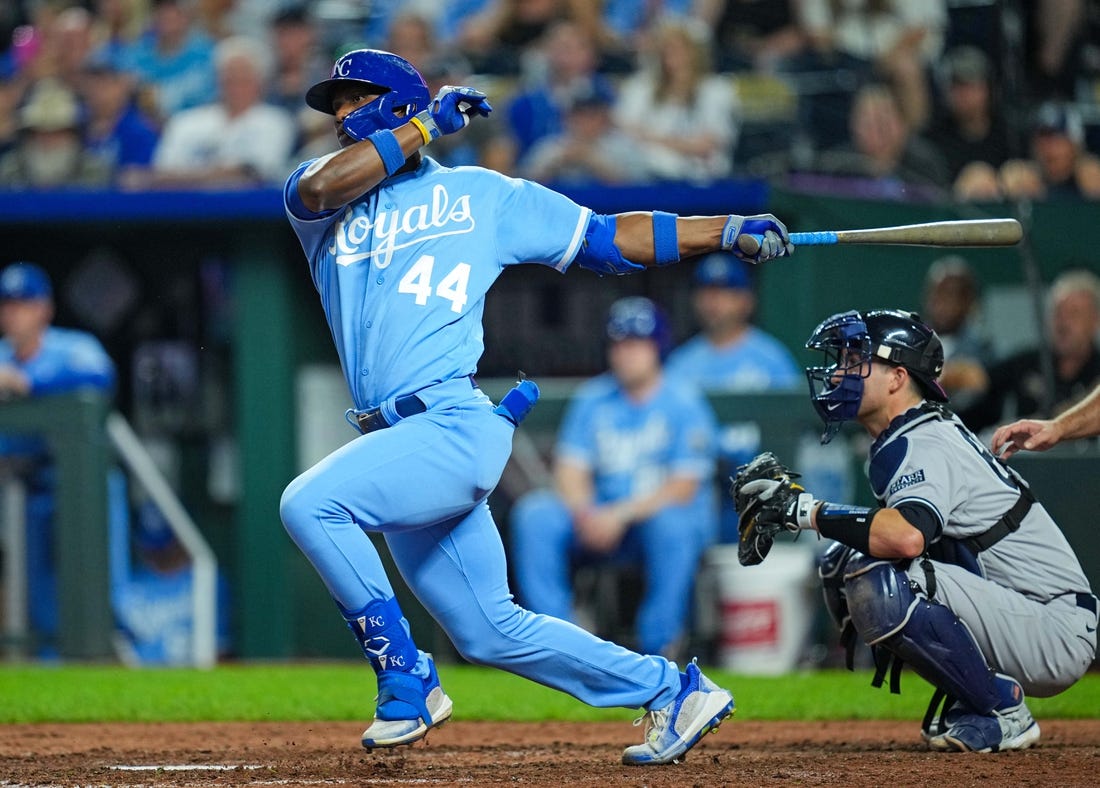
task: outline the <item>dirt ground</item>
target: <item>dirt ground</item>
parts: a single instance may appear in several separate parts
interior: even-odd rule
[[[415,746],[368,753],[357,744],[361,726],[351,723],[71,724],[9,725],[0,727],[0,785],[67,786],[156,786],[377,785],[480,786],[484,785],[701,787],[785,785],[897,788],[901,786],[1094,786],[1100,783],[1100,720],[1075,721],[1041,720],[1042,739],[1037,749],[990,755],[932,753],[922,747],[915,723],[851,722],[803,723],[738,722],[734,717],[692,750],[684,763],[660,767],[625,767],[619,761],[621,749],[640,740],[641,730],[624,723],[507,724],[452,721]]]

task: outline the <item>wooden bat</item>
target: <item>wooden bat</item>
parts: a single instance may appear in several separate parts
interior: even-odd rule
[[[959,247],[993,247],[1014,245],[1022,239],[1023,232],[1020,223],[1014,219],[981,219],[977,220],[955,220],[865,229],[790,233],[791,242],[795,245],[869,244]],[[743,234],[738,237],[738,246],[744,254],[752,255],[758,253],[760,246],[760,237],[749,234]]]

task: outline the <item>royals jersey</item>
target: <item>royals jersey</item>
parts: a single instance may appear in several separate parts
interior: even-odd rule
[[[483,351],[482,319],[485,294],[507,265],[531,262],[566,270],[580,249],[591,211],[544,187],[477,167],[445,168],[426,156],[416,171],[388,178],[379,186],[336,211],[315,214],[307,210],[297,194],[298,181],[311,162],[303,163],[287,180],[284,195],[287,214],[305,252],[356,408],[371,409],[389,397],[410,394],[430,384],[472,374]]]
[[[672,351],[665,366],[670,376],[693,382],[706,390],[747,392],[777,389],[793,389],[804,380],[804,374],[789,351],[780,341],[755,326],[749,326],[743,338],[730,347],[717,348],[701,333]]]
[[[584,383],[577,391],[564,415],[557,446],[558,457],[589,468],[593,477],[596,502],[603,503],[651,493],[673,475],[692,476],[702,482],[696,502],[705,503],[712,497],[708,481],[714,476],[716,423],[708,404],[695,389],[675,384],[666,376],[656,391],[644,401],[638,402],[627,397],[612,375],[606,373]]]
[[[953,414],[915,408],[897,418],[872,446],[869,475],[874,494],[885,507],[915,504],[930,511],[939,525],[941,537],[965,538],[977,536],[992,528],[1020,497],[1016,474],[998,461]],[[1073,551],[1055,522],[1040,504],[1034,504],[1018,529],[978,554],[978,563],[984,578],[1042,603],[1071,592],[1087,592],[1090,585]]]

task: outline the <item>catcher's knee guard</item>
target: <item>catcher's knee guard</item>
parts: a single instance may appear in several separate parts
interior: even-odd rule
[[[868,645],[880,647],[911,666],[918,675],[979,713],[987,714],[1000,703],[993,673],[967,627],[950,609],[915,592],[906,575],[889,562],[857,555],[849,561],[845,578],[845,592],[852,623]]]
[[[844,578],[849,561],[854,557],[862,556],[856,550],[840,542],[833,542],[818,558],[818,574],[821,581],[825,606],[835,625],[843,632],[851,620],[844,586]]]

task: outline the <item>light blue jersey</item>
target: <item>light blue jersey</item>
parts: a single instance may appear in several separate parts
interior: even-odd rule
[[[686,503],[669,502],[647,517],[632,524],[613,552],[593,554],[582,547],[577,538],[573,515],[555,491],[535,490],[518,500],[512,512],[513,553],[517,585],[526,603],[535,611],[571,621],[574,607],[572,568],[581,563],[626,563],[640,567],[645,581],[634,628],[639,648],[647,653],[670,653],[684,637],[696,567],[705,548],[714,541],[717,521],[715,478],[716,424],[713,412],[699,391],[665,376],[656,390],[642,402],[629,398],[610,372],[587,381],[576,391],[563,419],[556,450],[558,458],[590,470],[596,505],[650,496],[672,477],[691,477],[700,483],[693,500]]]
[[[535,183],[511,179],[479,167],[445,168],[426,157],[416,171],[389,178],[378,188],[335,213],[311,215],[297,197],[297,183],[310,162],[301,165],[286,183],[287,213],[305,251],[357,410],[374,408],[388,398],[412,393],[430,384],[474,373],[484,348],[482,320],[486,292],[506,266],[530,261],[565,271],[580,249],[591,211]]]
[[[666,368],[669,375],[692,382],[708,391],[735,391],[744,392],[794,388],[804,381],[804,373],[788,349],[774,337],[751,325],[739,341],[729,347],[717,348],[702,334],[695,336],[673,351],[668,358]]]

